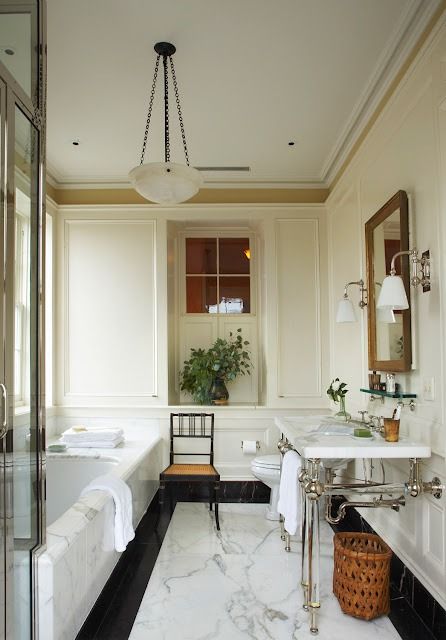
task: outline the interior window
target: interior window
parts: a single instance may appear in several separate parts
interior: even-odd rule
[[[198,238],[186,238],[185,244],[186,265],[186,313],[193,313],[232,314],[251,313],[251,272],[250,267],[251,251],[249,238],[230,237]]]

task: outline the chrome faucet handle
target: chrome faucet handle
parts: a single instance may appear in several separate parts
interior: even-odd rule
[[[368,411],[366,410],[362,411],[358,411],[358,415],[359,413],[361,416],[361,422],[363,422],[365,423],[366,421],[364,417],[364,416],[368,414]]]

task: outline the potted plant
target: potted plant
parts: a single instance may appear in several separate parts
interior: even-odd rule
[[[231,331],[228,339],[218,338],[208,350],[192,348],[190,358],[184,362],[184,366],[180,373],[180,390],[190,393],[197,404],[227,404],[229,396],[225,383],[232,381],[239,375],[250,374],[251,363],[249,354],[246,348],[250,342],[243,340],[240,327],[235,337]]]
[[[327,388],[327,393],[334,402],[340,404],[340,411],[336,413],[334,417],[339,420],[344,421],[350,421],[351,415],[346,411],[345,404],[345,397],[348,392],[347,386],[345,382],[340,382],[339,378],[335,378],[331,383],[328,389]]]

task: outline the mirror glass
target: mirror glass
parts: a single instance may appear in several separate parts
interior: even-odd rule
[[[376,305],[384,277],[389,274],[392,257],[400,251],[408,251],[408,219],[407,194],[399,190],[366,224],[367,273],[368,279],[368,320],[369,366],[370,370],[391,371],[406,371],[410,369],[411,360],[410,310],[399,311],[388,309],[377,309]],[[402,277],[409,300],[410,295],[409,286],[409,256],[400,256],[395,261],[396,273]]]

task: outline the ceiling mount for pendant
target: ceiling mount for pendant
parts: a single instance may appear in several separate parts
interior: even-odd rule
[[[136,191],[147,199],[160,204],[177,204],[187,200],[197,193],[203,182],[201,174],[195,169],[189,166],[189,159],[183,120],[180,103],[178,87],[172,56],[176,51],[176,47],[172,44],[167,42],[157,42],[154,47],[157,54],[153,80],[151,88],[147,118],[141,154],[140,165],[130,171],[129,176]],[[164,86],[164,163],[144,163],[159,67],[160,57],[163,64]],[[186,164],[170,163],[169,97],[169,86],[168,75],[169,67],[171,75],[180,127]]]

